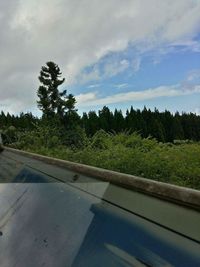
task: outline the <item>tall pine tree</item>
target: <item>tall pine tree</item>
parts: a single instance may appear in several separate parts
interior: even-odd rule
[[[75,105],[76,101],[73,95],[71,94],[67,95],[67,91],[65,90],[64,89],[61,93],[58,89],[58,87],[64,83],[65,79],[66,78],[60,78],[62,74],[58,65],[51,61],[46,63],[46,66],[42,66],[40,73],[40,75],[38,78],[41,83],[41,85],[39,86],[37,94],[39,98],[39,101],[37,101],[39,109],[43,112],[43,116],[48,118],[56,115],[61,119],[63,119],[67,112],[70,111],[70,113],[74,110],[75,112]]]

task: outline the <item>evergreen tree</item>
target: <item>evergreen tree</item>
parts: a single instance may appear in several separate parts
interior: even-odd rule
[[[137,131],[137,117],[136,112],[133,108],[131,105],[130,112],[127,110],[126,115],[125,121],[126,125],[126,129],[127,129],[131,132]]]
[[[90,136],[94,135],[100,128],[99,119],[99,118],[96,113],[95,111],[89,111],[88,116],[88,124],[87,129]]]
[[[125,120],[123,116],[122,111],[120,110],[115,109],[114,114],[113,130],[118,133],[119,132],[123,131],[124,129],[125,131]]]
[[[81,120],[81,125],[85,131],[88,136],[90,134],[88,124],[89,124],[89,120],[88,116],[86,112],[84,112],[82,117]]]
[[[149,129],[150,130],[149,134],[153,137],[157,139],[159,141],[164,142],[165,140],[165,132],[164,128],[162,124],[158,119],[154,118],[152,118],[151,121],[151,125]]]
[[[173,119],[174,119],[172,114],[168,111],[166,109],[165,111],[162,117],[163,117],[162,119],[165,131],[165,141],[170,142],[172,142],[174,140],[173,129],[172,130]]]
[[[112,112],[110,112],[109,108],[105,106],[101,109],[103,110],[99,110],[99,118],[100,128],[107,132],[111,131],[112,130],[113,120],[113,116]]]
[[[184,132],[180,121],[178,116],[175,116],[173,120],[172,127],[171,125],[172,129],[173,140],[183,140],[184,138]]]
[[[142,136],[144,137],[148,137],[151,133],[152,135],[152,126],[151,124],[154,119],[153,116],[154,118],[154,114],[149,108],[148,111],[145,105],[144,108],[141,113],[141,118],[142,116],[141,123],[141,127],[140,127],[142,132]]]
[[[42,66],[40,73],[40,75],[38,78],[42,85],[40,85],[37,94],[39,98],[38,105],[39,109],[43,112],[43,117],[48,117],[58,115],[59,118],[62,119],[68,110],[68,113],[72,113],[72,111],[75,111],[75,105],[76,101],[73,95],[71,94],[67,95],[67,91],[65,89],[61,92],[59,92],[58,88],[61,84],[62,85],[65,80],[65,78],[60,79],[62,74],[58,65],[51,61],[46,63],[46,66]]]

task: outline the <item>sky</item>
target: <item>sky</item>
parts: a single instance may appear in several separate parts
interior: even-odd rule
[[[131,106],[141,109],[145,106],[151,109],[157,108],[161,111],[167,109],[173,112],[177,111],[192,112],[200,114],[200,0],[88,0],[25,0],[9,0],[0,2],[0,110],[14,114],[22,112],[33,112],[36,116],[40,115],[37,105],[37,90],[39,86],[38,78],[41,67],[48,61],[53,61],[61,68],[62,75],[67,79],[60,90],[67,89],[68,93],[74,94],[77,101],[76,106],[80,113],[91,110],[97,110],[106,105],[112,110],[116,108],[124,111]]]

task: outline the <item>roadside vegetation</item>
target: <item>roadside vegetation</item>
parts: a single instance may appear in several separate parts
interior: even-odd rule
[[[173,143],[162,143],[153,138],[142,138],[139,134],[135,133],[129,134],[124,132],[116,134],[111,133],[107,133],[103,130],[100,130],[91,137],[87,137],[84,131],[80,129],[76,137],[76,145],[72,144],[62,144],[56,133],[56,129],[52,133],[52,128],[37,126],[34,130],[22,133],[16,133],[17,137],[17,141],[9,144],[11,147],[66,160],[85,164],[143,177],[159,181],[197,189],[200,189],[200,143],[197,142],[177,140]]]
[[[30,113],[22,113],[18,116],[8,114],[0,113],[0,128],[4,144],[14,148],[20,149],[70,161],[86,164],[107,169],[143,177],[163,182],[194,188],[200,190],[200,117],[195,114],[171,114],[169,111],[161,112],[155,109],[154,112],[145,108],[142,111],[131,108],[126,112],[126,116],[123,116],[122,112],[117,110],[111,112],[108,107],[104,107],[98,113],[91,111],[80,116],[75,108],[76,101],[74,96],[66,91],[58,92],[58,86],[62,84],[65,80],[60,78],[61,74],[59,67],[54,62],[48,62],[47,65],[42,67],[39,78],[41,84],[38,90],[38,106],[43,114],[41,118],[37,118]]]

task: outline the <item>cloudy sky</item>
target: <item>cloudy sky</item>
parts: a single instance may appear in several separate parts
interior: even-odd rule
[[[0,109],[14,113],[31,111],[39,116],[36,103],[37,98],[36,93],[39,83],[37,78],[42,65],[51,60],[58,64],[66,80],[62,89],[66,88],[69,93],[73,93],[76,97],[79,111],[97,110],[105,105],[112,109],[116,107],[124,110],[128,107],[141,108],[145,105],[150,108],[156,107],[160,110],[168,109],[172,111],[183,111],[200,113],[200,0],[89,0],[9,0],[0,2]]]

